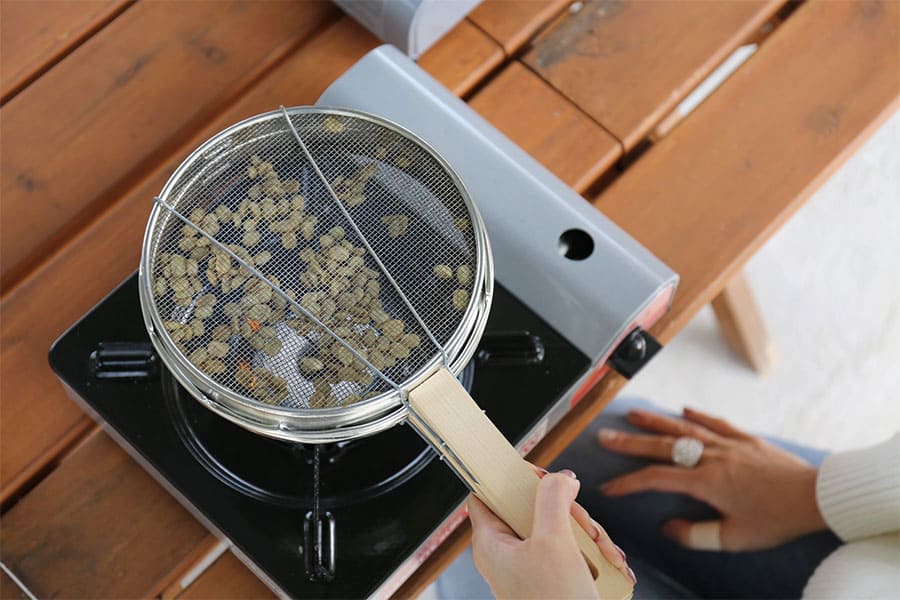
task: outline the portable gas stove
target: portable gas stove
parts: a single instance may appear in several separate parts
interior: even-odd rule
[[[386,596],[396,590],[464,518],[465,487],[409,427],[397,427],[364,439],[314,446],[278,441],[253,434],[206,410],[183,389],[160,363],[149,342],[139,306],[137,279],[134,274],[56,342],[49,361],[76,401],[138,461],[263,580],[279,595],[297,597],[343,597]],[[493,306],[478,352],[460,378],[479,405],[523,454],[532,448],[611,366],[631,377],[660,347],[644,330],[661,317],[671,303],[678,276],[393,47],[384,46],[366,55],[324,93],[318,104],[369,111],[392,120],[421,136],[454,166],[483,214],[493,249],[497,281]]]

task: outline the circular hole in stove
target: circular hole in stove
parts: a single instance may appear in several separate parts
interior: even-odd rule
[[[586,232],[580,229],[575,228],[565,231],[560,237],[558,243],[559,254],[571,260],[583,260],[589,257],[592,253],[594,249],[594,242],[591,236]]]

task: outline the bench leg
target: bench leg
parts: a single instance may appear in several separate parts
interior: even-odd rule
[[[764,373],[774,362],[774,347],[765,330],[765,326],[758,307],[754,299],[748,282],[743,272],[738,272],[711,303],[722,334],[729,346],[740,356],[758,373]]]

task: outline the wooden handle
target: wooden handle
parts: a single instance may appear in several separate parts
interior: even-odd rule
[[[487,417],[450,372],[443,368],[409,393],[409,402],[415,414],[410,416],[410,423],[428,438],[443,456],[461,471],[470,473],[478,482],[468,481],[475,494],[515,531],[523,540],[531,535],[535,498],[539,477]],[[591,569],[599,595],[604,600],[626,600],[631,598],[633,589],[631,581],[605,559],[594,542],[572,517],[571,524],[578,545]],[[420,418],[446,445],[445,449],[419,421]]]

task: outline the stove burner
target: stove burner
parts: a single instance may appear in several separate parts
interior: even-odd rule
[[[265,437],[248,431],[205,408],[185,391],[165,368],[162,377],[164,396],[170,417],[181,440],[197,460],[215,477],[232,488],[251,497],[276,505],[308,508],[314,505],[314,445],[295,443]],[[415,476],[435,457],[435,452],[409,427],[395,427],[370,437],[319,445],[320,463],[320,507],[326,510],[355,503],[389,492]],[[474,376],[474,365],[469,363],[460,378],[465,388],[470,391]]]

